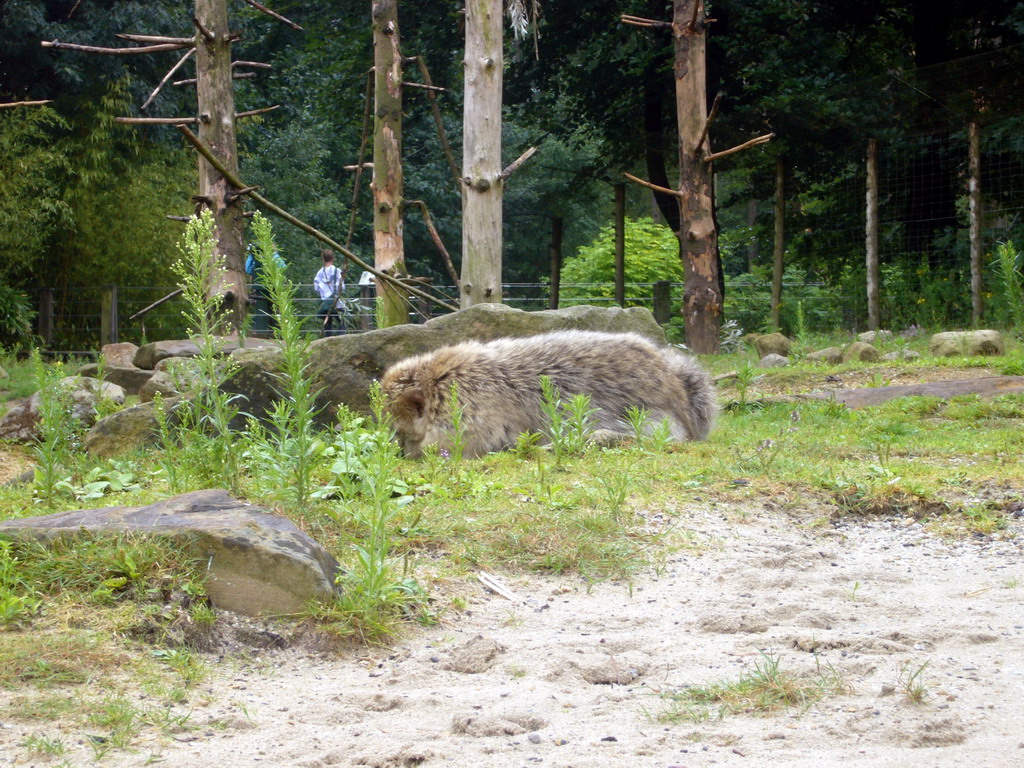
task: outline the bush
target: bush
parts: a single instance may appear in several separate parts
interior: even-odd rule
[[[677,237],[668,227],[656,223],[651,219],[627,219],[625,223],[625,278],[627,283],[648,284],[663,280],[682,282],[684,276]],[[560,293],[566,304],[571,304],[573,299],[614,298],[614,257],[615,253],[614,226],[605,226],[592,243],[579,249],[576,255],[566,260],[561,274],[562,288]],[[646,287],[626,285],[626,298],[635,300],[651,295]],[[588,284],[588,287],[576,288],[570,286],[575,283]]]
[[[28,296],[7,286],[0,285],[0,348],[17,348],[26,346],[31,342],[33,321],[36,313],[31,309]]]

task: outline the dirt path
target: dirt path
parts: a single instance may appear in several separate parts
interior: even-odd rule
[[[213,675],[178,711],[190,712],[189,727],[175,736],[143,739],[134,754],[110,753],[102,765],[142,765],[155,754],[164,768],[215,766],[453,766],[589,768],[695,766],[972,766],[1024,766],[1024,546],[1011,538],[945,542],[908,520],[863,522],[809,529],[779,513],[739,516],[721,507],[686,512],[680,533],[701,543],[700,551],[680,550],[661,571],[638,580],[631,592],[622,584],[598,584],[589,593],[577,579],[509,578],[506,583],[527,601],[518,605],[474,586],[467,614],[449,616],[441,627],[416,631],[390,649],[330,658],[289,650],[265,652],[243,663],[212,659]],[[734,715],[703,722],[663,723],[655,718],[666,706],[659,692],[691,685],[733,681],[763,659],[762,652],[777,656],[784,672],[812,675],[830,665],[850,692],[828,696],[805,710],[789,708],[762,716]],[[928,697],[921,705],[906,701],[903,680],[926,664],[919,678]],[[0,728],[0,741],[15,745],[35,728],[10,721]],[[0,765],[20,757],[3,747]]]

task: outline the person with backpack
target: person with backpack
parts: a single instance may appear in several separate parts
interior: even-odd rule
[[[245,272],[252,282],[249,293],[252,310],[252,319],[251,334],[256,337],[269,336],[276,325],[276,319],[273,314],[269,292],[264,284],[263,273],[263,267],[253,245],[248,245]],[[285,266],[283,258],[275,251],[272,258],[281,268]]]
[[[343,324],[340,312],[342,305],[342,296],[345,286],[343,271],[334,264],[335,254],[329,249],[322,249],[321,254],[324,266],[316,273],[313,281],[314,287],[321,300],[317,313],[318,317],[322,318],[322,335],[326,336],[340,334],[343,328]]]

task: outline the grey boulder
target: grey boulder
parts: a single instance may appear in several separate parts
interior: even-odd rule
[[[929,351],[933,356],[972,356],[1003,355],[1005,351],[1005,345],[1000,333],[995,330],[978,330],[974,331],[966,331],[944,332],[935,334],[930,338]]]
[[[0,535],[30,537],[45,541],[52,541],[84,530],[92,533],[118,532],[169,537],[209,564],[207,591],[215,606],[247,615],[280,615],[301,612],[312,600],[329,600],[339,592],[335,583],[339,564],[322,546],[299,529],[287,518],[272,514],[263,508],[236,500],[223,490],[213,489],[191,492],[143,507],[113,507],[72,511],[0,522]]]

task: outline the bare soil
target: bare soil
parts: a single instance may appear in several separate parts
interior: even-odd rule
[[[911,519],[875,519],[808,525],[814,518],[707,502],[680,511],[675,535],[684,548],[633,584],[603,583],[589,588],[577,578],[506,576],[503,581],[520,599],[501,598],[472,579],[459,586],[470,597],[465,612],[447,614],[436,628],[414,629],[392,647],[327,654],[292,648],[208,657],[212,676],[173,712],[190,715],[185,727],[168,737],[154,731],[135,741],[135,752],[111,751],[102,765],[219,766],[460,766],[581,768],[699,766],[1019,766],[1024,764],[1024,568],[1020,518],[996,536],[953,541],[939,538]],[[690,686],[734,681],[766,658],[777,658],[781,671],[816,680],[825,669],[846,689],[807,706],[673,723],[660,719],[670,705],[662,694]],[[33,734],[55,734],[57,726],[12,717],[0,724],[0,764],[45,764],[17,745]],[[64,729],[70,761],[75,765],[92,763],[88,729]],[[920,683],[923,703],[911,701],[914,683]],[[13,692],[0,690],[0,705],[7,705]]]

